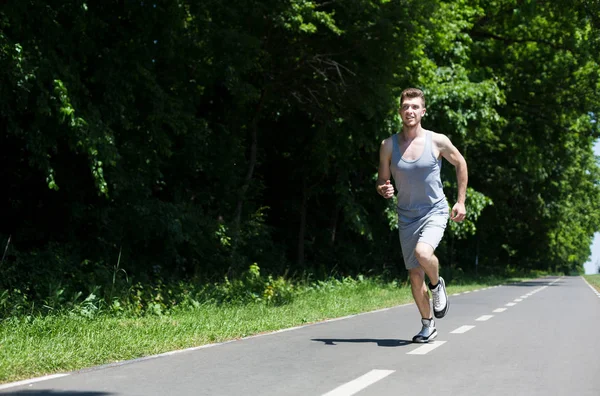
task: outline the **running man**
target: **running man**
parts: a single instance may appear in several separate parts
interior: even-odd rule
[[[444,317],[448,311],[449,304],[444,281],[439,275],[439,262],[434,253],[443,236],[449,216],[453,221],[460,222],[464,220],[466,214],[465,203],[468,178],[467,164],[463,156],[445,135],[433,132],[422,128],[421,121],[426,112],[424,94],[420,89],[408,88],[402,92],[399,113],[403,122],[402,131],[382,141],[380,148],[380,154],[377,183],[376,187],[378,194],[389,200],[394,194],[394,187],[390,182],[391,176],[394,180],[397,191],[397,206],[400,243],[405,264],[409,274],[412,293],[421,316],[422,330],[412,338],[415,343],[426,343],[435,338],[437,333],[433,317],[440,319]],[[440,174],[443,157],[456,168],[458,188],[457,201],[449,215],[449,209],[443,190]],[[433,316],[430,306],[429,289],[432,293],[433,305]],[[425,285],[425,274],[429,280],[429,285]]]

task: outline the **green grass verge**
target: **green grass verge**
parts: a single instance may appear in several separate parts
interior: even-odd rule
[[[596,274],[592,275],[583,275],[586,280],[594,287],[596,288],[596,290],[600,291],[600,274]]]
[[[325,283],[319,288],[301,294],[289,304],[281,306],[258,304],[219,306],[207,304],[195,309],[189,309],[163,316],[148,316],[133,318],[100,315],[92,319],[69,314],[8,319],[0,322],[0,384],[55,373],[69,371],[151,355],[169,351],[233,339],[324,320],[413,302],[409,287],[368,281],[349,284],[337,284],[330,287]],[[449,294],[471,290],[504,282],[496,279],[489,282],[447,286]]]

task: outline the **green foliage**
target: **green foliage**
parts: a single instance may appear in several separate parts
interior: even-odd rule
[[[458,223],[449,220],[449,229],[452,235],[458,239],[466,239],[467,237],[476,235],[477,229],[477,222],[483,210],[488,206],[494,205],[493,204],[492,200],[481,193],[476,191],[469,187],[467,190],[466,208],[467,212],[464,222]],[[450,209],[454,205],[449,202]]]
[[[588,258],[592,234],[600,228],[600,173],[591,146],[600,136],[600,46],[597,2],[447,0],[406,1],[366,0],[343,2],[300,0],[266,0],[237,2],[170,0],[154,4],[143,2],[51,2],[8,0],[0,10],[0,174],[5,192],[0,198],[0,240],[12,240],[0,267],[1,302],[6,315],[80,307],[83,317],[103,312],[165,315],[175,304],[193,306],[204,302],[186,282],[212,287],[216,300],[283,304],[290,298],[287,275],[310,273],[321,279],[367,274],[402,278],[405,274],[398,246],[394,202],[382,200],[372,189],[380,141],[400,128],[396,107],[399,92],[410,85],[423,88],[428,99],[424,127],[449,135],[469,164],[468,217],[462,225],[451,223],[440,253],[442,263],[473,262],[494,273],[516,268],[576,272]],[[443,166],[447,197],[455,195],[453,167]],[[261,275],[246,270],[255,262],[261,263]]]
[[[0,294],[0,319],[23,318],[51,315],[65,315],[90,319],[96,319],[102,316],[138,318],[139,317],[171,315],[181,311],[197,310],[207,305],[230,306],[257,304],[267,306],[285,306],[306,293],[319,293],[341,291],[350,292],[358,288],[373,288],[382,287],[386,282],[379,278],[367,278],[361,275],[355,277],[330,278],[316,281],[296,280],[282,276],[261,275],[260,269],[255,262],[239,278],[231,280],[226,277],[221,281],[210,284],[201,284],[183,281],[167,283],[160,281],[151,284],[127,282],[111,289],[110,294],[105,291],[109,287],[91,286],[87,295],[80,291],[74,291],[59,284],[50,283],[45,285],[48,290],[41,306],[28,299],[27,294],[17,289],[11,291],[3,290]],[[398,285],[393,281],[390,287]]]
[[[239,279],[230,280],[226,277],[223,283],[216,284],[212,293],[212,298],[219,303],[234,303],[238,304],[257,303],[263,302],[269,305],[279,305],[291,302],[295,293],[294,286],[287,280],[282,277],[273,278],[270,274],[266,277],[261,276],[260,269],[255,262],[249,268]]]

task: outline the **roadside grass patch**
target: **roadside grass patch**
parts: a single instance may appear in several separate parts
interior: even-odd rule
[[[594,288],[600,292],[600,274],[595,274],[591,275],[583,275],[583,276]]]

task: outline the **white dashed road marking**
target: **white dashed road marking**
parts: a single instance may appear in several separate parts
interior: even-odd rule
[[[476,319],[476,321],[486,321],[492,318],[494,316],[492,315],[483,315]]]
[[[503,312],[507,310],[507,308],[498,308],[493,311],[495,313],[499,313]]]
[[[414,355],[424,355],[444,344],[447,341],[435,341],[430,343],[429,343],[417,348],[416,349],[412,351],[407,353],[407,354]]]
[[[516,305],[516,303],[510,302],[512,303],[507,303],[506,305],[507,307],[511,307]]]
[[[395,372],[394,370],[373,370],[360,377],[341,386],[323,395],[324,396],[350,396],[355,394],[365,388],[382,379]]]
[[[476,326],[468,325],[464,325],[452,331],[451,334],[461,334],[466,332],[470,330]]]

